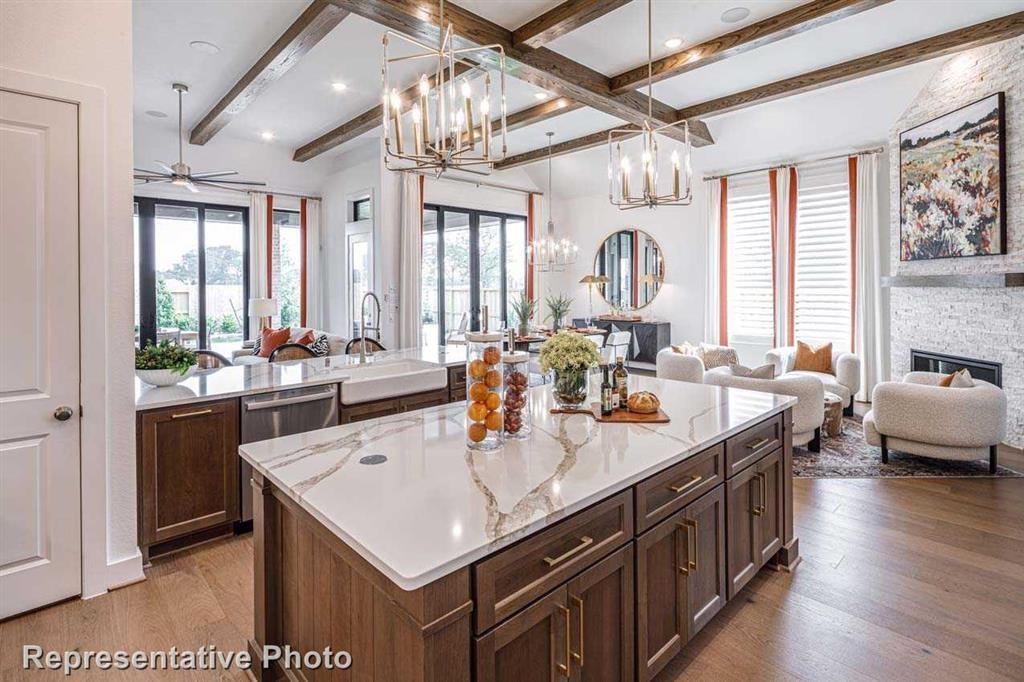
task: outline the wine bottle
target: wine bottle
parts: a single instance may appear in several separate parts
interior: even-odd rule
[[[628,372],[624,365],[624,358],[619,356],[616,361],[616,365],[613,374],[614,391],[616,395],[616,401],[622,409],[626,408],[628,397]]]
[[[609,368],[607,364],[602,364],[602,370],[603,376],[601,386],[601,412],[602,416],[608,416],[612,414],[613,410],[613,390],[612,385],[609,379]]]

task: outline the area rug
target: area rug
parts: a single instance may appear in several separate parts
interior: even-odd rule
[[[844,417],[844,432],[837,438],[822,438],[821,453],[811,452],[799,446],[793,449],[793,472],[795,477],[804,478],[951,477],[1020,477],[1023,475],[999,465],[996,475],[988,473],[988,460],[966,461],[953,461],[928,458],[907,454],[890,449],[888,464],[881,463],[880,448],[868,445],[864,440],[861,416]]]

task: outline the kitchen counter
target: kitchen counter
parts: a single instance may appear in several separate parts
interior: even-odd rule
[[[152,387],[135,378],[135,399],[137,411],[216,400],[293,388],[342,382],[360,369],[359,355],[341,355],[288,362],[233,366],[199,372],[177,385],[168,387]],[[367,365],[399,359],[413,359],[448,367],[465,364],[465,346],[436,347],[384,351],[368,357]]]
[[[526,441],[509,441],[497,452],[477,452],[466,449],[462,403],[242,445],[239,453],[260,474],[401,589],[418,589],[673,465],[795,405],[791,397],[634,376],[630,378],[630,389],[656,392],[672,423],[659,425],[600,424],[583,415],[549,415],[552,399],[550,387],[537,387],[530,392],[534,434]]]

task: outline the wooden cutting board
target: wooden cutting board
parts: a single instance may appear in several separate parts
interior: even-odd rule
[[[582,414],[591,416],[595,421],[603,423],[637,423],[658,424],[671,422],[669,416],[661,409],[653,413],[638,413],[623,409],[616,410],[609,416],[601,415],[600,403],[592,403],[589,408],[564,409],[554,408],[550,409],[550,414]]]

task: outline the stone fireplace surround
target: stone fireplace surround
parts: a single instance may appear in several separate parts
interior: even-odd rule
[[[983,359],[1002,364],[1002,381],[1008,404],[1007,443],[1024,448],[1024,286],[970,286],[971,276],[952,286],[916,286],[913,278],[941,275],[973,276],[1023,272],[1024,268],[1024,37],[1020,37],[965,52],[948,59],[920,92],[890,131],[890,233],[891,285],[888,289],[890,306],[890,357],[893,378],[898,379],[911,369],[911,349],[921,349],[951,355]],[[1005,93],[1006,119],[1007,255],[912,262],[899,262],[899,132],[1000,90]]]

